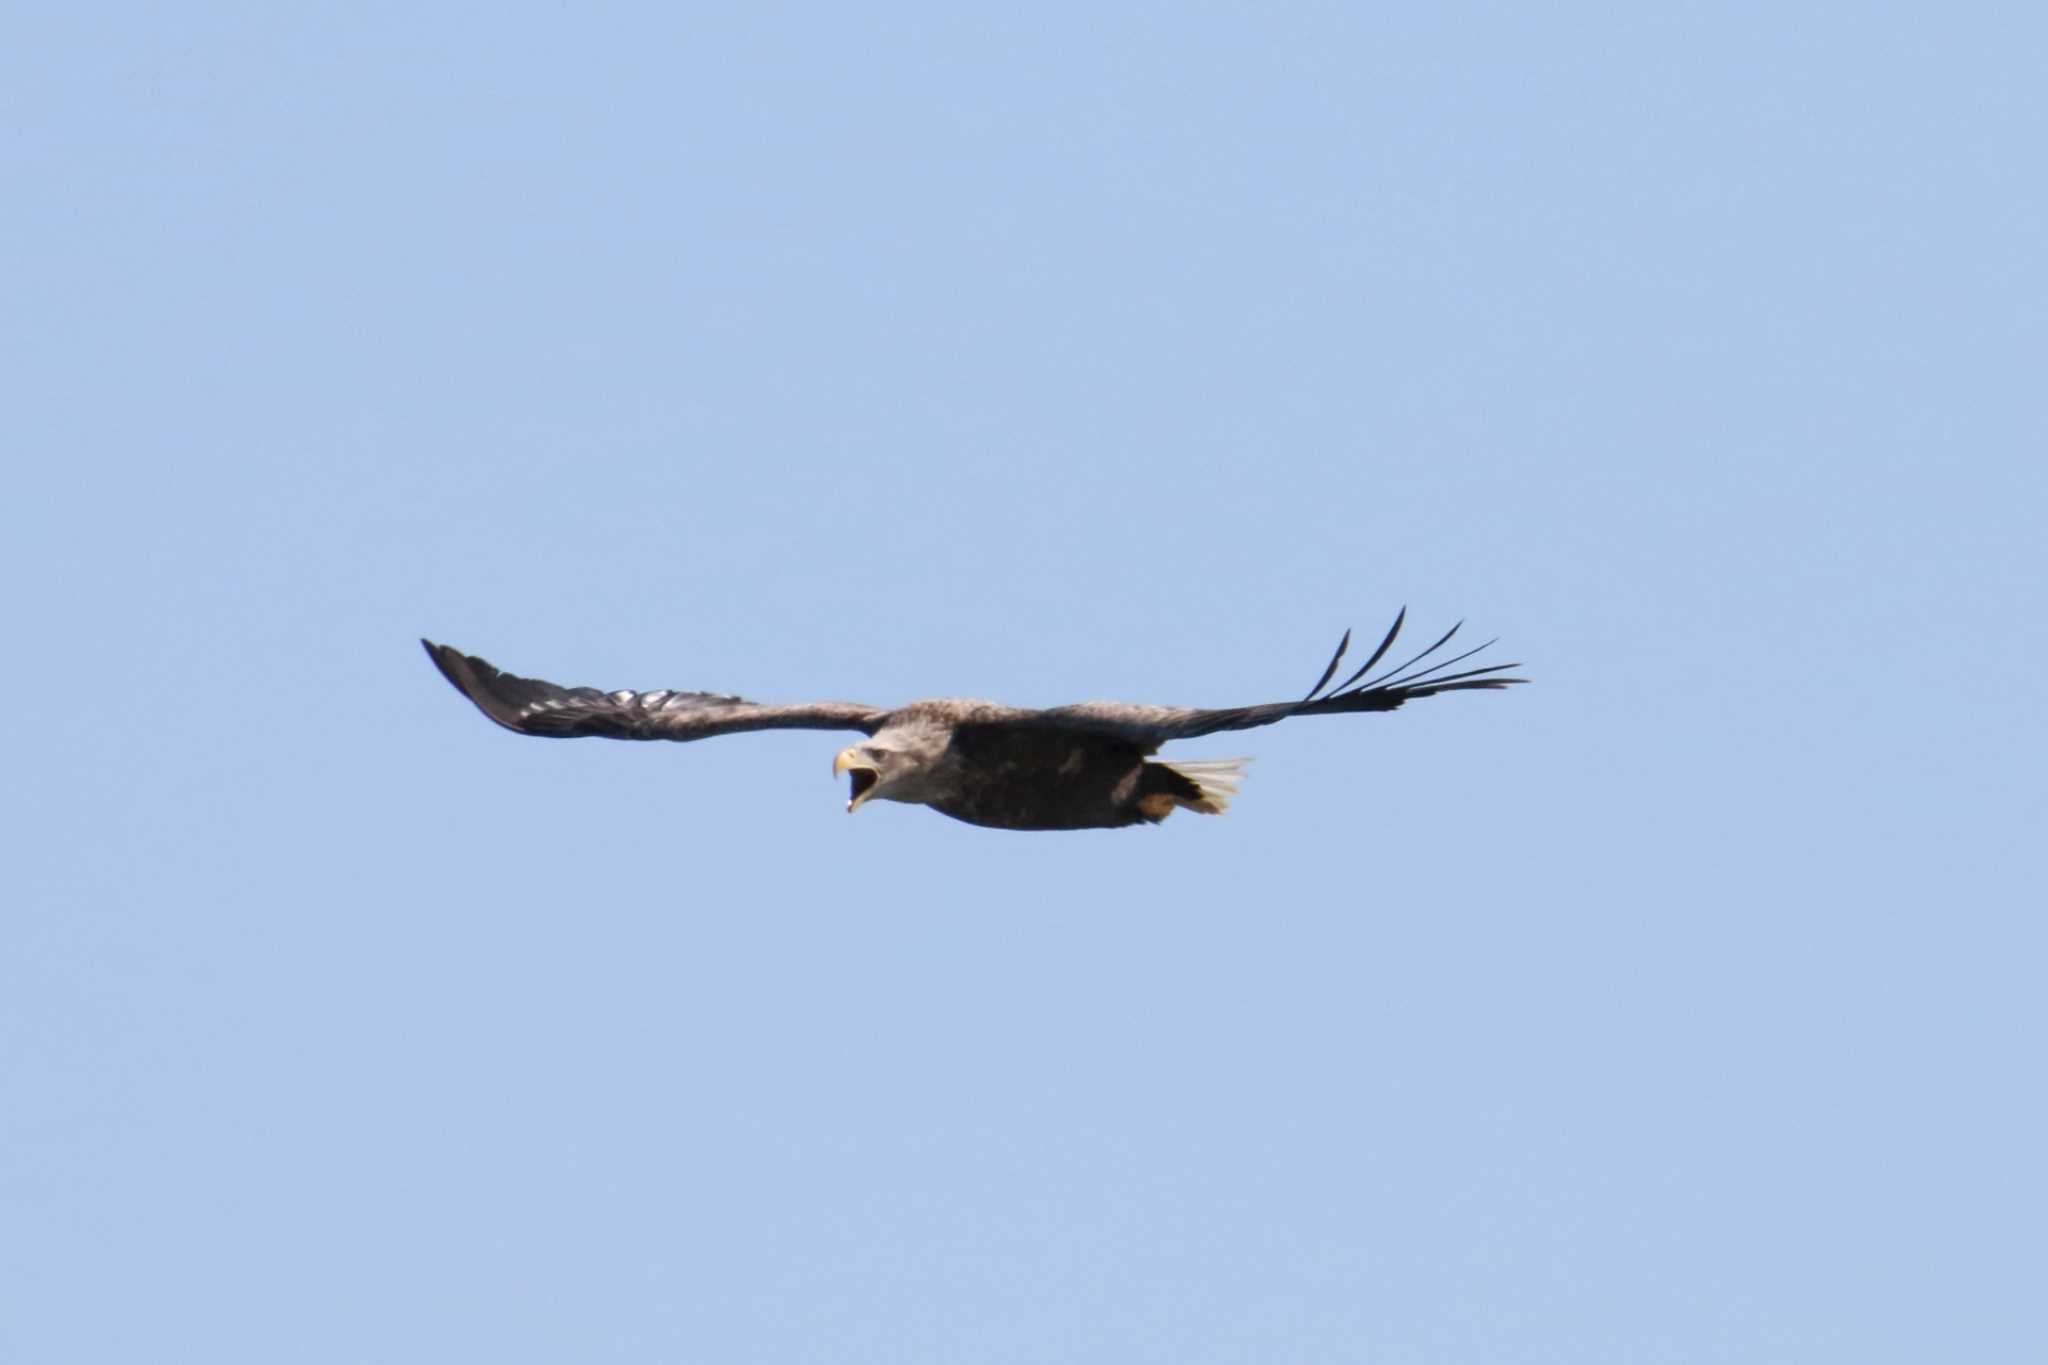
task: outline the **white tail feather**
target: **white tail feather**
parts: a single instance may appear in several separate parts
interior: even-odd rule
[[[1219,814],[1226,810],[1231,799],[1235,797],[1246,766],[1251,760],[1248,756],[1228,759],[1171,761],[1155,760],[1195,784],[1201,794],[1200,802],[1183,801],[1179,804],[1204,813]]]

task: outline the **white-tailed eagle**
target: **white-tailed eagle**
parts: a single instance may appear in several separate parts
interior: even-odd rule
[[[1105,828],[1160,822],[1177,807],[1217,815],[1235,794],[1245,760],[1148,761],[1164,743],[1271,724],[1295,716],[1390,711],[1415,698],[1463,690],[1500,689],[1526,680],[1498,675],[1519,665],[1503,664],[1446,673],[1488,645],[1428,664],[1458,631],[1455,625],[1427,649],[1371,678],[1366,677],[1389,652],[1405,620],[1405,607],[1371,658],[1341,683],[1330,686],[1351,639],[1348,631],[1314,687],[1299,701],[1213,709],[1095,701],[1034,711],[966,698],[926,700],[891,709],[849,702],[766,705],[731,696],[685,691],[601,691],[518,677],[446,645],[421,642],[442,674],[492,721],[521,734],[555,738],[592,737],[689,741],[759,729],[846,730],[868,736],[835,756],[833,773],[850,775],[849,814],[871,798],[921,804],[971,824],[1013,830]]]

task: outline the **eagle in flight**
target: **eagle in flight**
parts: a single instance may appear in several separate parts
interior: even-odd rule
[[[521,734],[554,738],[597,736],[620,739],[690,741],[754,729],[855,730],[867,738],[837,753],[832,772],[850,777],[849,814],[872,798],[924,805],[966,823],[1012,830],[1063,830],[1159,823],[1176,808],[1219,815],[1235,794],[1246,759],[1151,761],[1164,743],[1268,725],[1296,716],[1392,711],[1411,699],[1456,691],[1504,688],[1527,680],[1499,676],[1516,663],[1447,672],[1488,645],[1428,663],[1458,632],[1455,625],[1426,650],[1368,679],[1392,647],[1405,621],[1405,607],[1368,661],[1339,684],[1330,686],[1351,639],[1348,630],[1314,687],[1300,700],[1215,709],[1093,701],[1035,711],[967,698],[924,700],[893,709],[848,702],[763,704],[718,694],[677,691],[600,691],[514,676],[450,646],[421,641],[444,676],[493,722]]]

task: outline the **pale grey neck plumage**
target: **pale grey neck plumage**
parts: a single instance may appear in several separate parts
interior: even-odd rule
[[[866,742],[853,746],[847,753],[873,759],[879,778],[869,798],[918,804],[929,800],[940,791],[940,779],[954,731],[951,725],[915,706],[898,711]]]

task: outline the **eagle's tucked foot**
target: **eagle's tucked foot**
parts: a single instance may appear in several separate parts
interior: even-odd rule
[[[1215,760],[1155,761],[1151,766],[1166,768],[1195,788],[1193,794],[1175,793],[1175,805],[1204,814],[1222,814],[1236,794],[1250,757]]]

